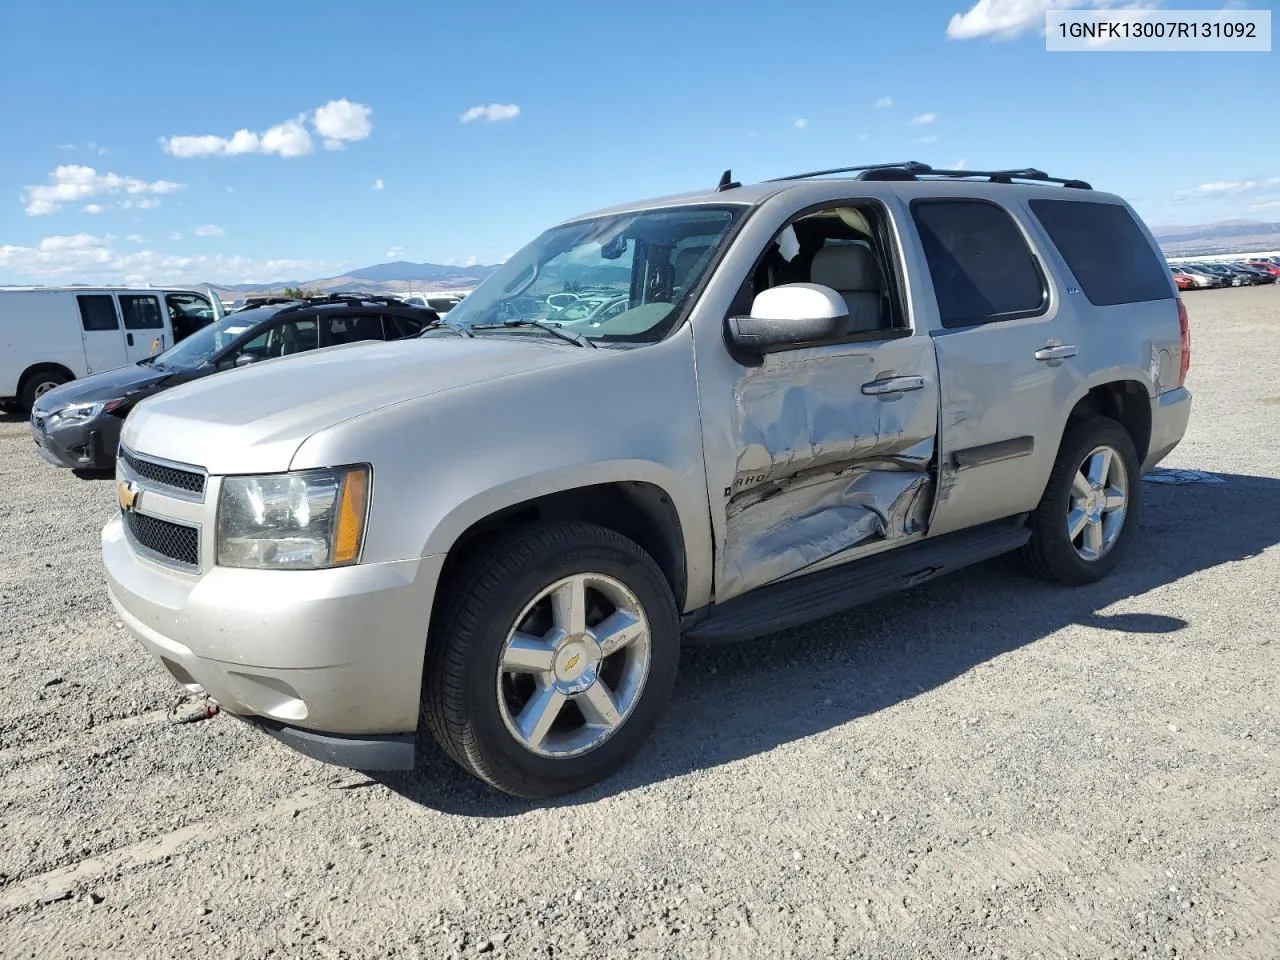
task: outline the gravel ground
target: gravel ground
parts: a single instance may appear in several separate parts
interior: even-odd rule
[[[744,646],[686,650],[676,697],[658,733],[631,767],[591,792],[550,806],[516,802],[488,792],[440,758],[415,775],[376,780],[302,758],[229,717],[171,724],[174,687],[117,624],[102,590],[96,538],[114,506],[110,481],[78,479],[37,459],[23,420],[0,418],[0,955],[7,957],[613,957],[734,958],[1177,957],[1273,959],[1280,955],[1280,630],[1280,420],[1280,287],[1192,293],[1194,417],[1188,438],[1166,465],[1218,472],[1225,484],[1145,485],[1146,509],[1136,550],[1110,581],[1074,592],[1038,585],[997,561],[854,612]]]

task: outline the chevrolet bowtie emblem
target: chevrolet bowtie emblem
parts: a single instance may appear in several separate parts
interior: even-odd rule
[[[137,503],[140,493],[131,483],[125,482],[119,483],[119,504],[122,511],[130,511],[134,509]]]

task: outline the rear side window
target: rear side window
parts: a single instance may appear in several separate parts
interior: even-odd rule
[[[90,332],[95,331],[118,330],[119,326],[113,299],[110,295],[79,295],[77,299],[81,316],[83,329]]]
[[[422,325],[414,319],[397,315],[384,315],[383,319],[386,330],[387,339],[395,339],[415,336],[421,332]]]
[[[1063,257],[1088,301],[1097,306],[1104,306],[1169,299],[1174,297],[1168,278],[1166,265],[1159,259],[1128,209],[1119,204],[1084,201],[1033,199],[1028,204]]]
[[[153,296],[139,295],[120,295],[119,300],[126,330],[155,329],[162,329],[164,325],[158,298]]]
[[[914,201],[911,206],[913,218],[922,242],[943,326],[949,328],[965,327],[1041,314],[1047,308],[1047,289],[1039,266],[1012,216],[994,203],[974,200],[931,199]]]

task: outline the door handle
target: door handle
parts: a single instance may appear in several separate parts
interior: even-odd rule
[[[127,340],[127,344],[130,346],[134,346],[134,338],[132,332],[126,334]]]
[[[925,378],[921,376],[899,376],[869,382],[862,385],[861,391],[864,395],[873,396],[885,396],[923,389],[926,384]]]
[[[1035,352],[1035,358],[1040,361],[1058,361],[1076,356],[1078,352],[1076,345],[1064,345],[1050,343]]]

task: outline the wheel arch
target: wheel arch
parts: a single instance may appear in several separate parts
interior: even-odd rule
[[[1078,420],[1091,416],[1104,416],[1119,422],[1129,434],[1137,451],[1139,464],[1144,462],[1150,447],[1152,428],[1151,396],[1148,386],[1141,380],[1129,376],[1086,385],[1069,409],[1059,434],[1059,444],[1068,429]]]
[[[552,476],[515,482],[479,494],[456,507],[434,528],[423,555],[446,555],[440,581],[442,585],[464,560],[494,535],[523,524],[550,521],[585,521],[611,529],[634,541],[654,558],[670,585],[679,611],[706,589],[700,581],[709,577],[710,561],[700,561],[696,517],[684,515],[672,490],[675,483],[663,482],[658,470],[634,469],[623,470],[573,471],[569,477]],[[702,531],[708,552],[710,530]]]

